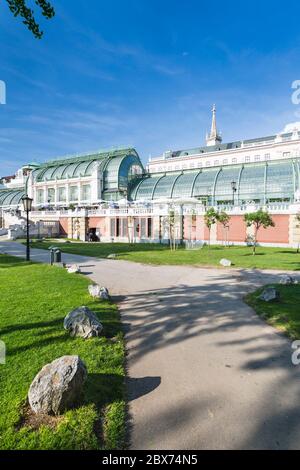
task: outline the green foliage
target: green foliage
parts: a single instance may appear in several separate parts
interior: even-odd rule
[[[253,248],[253,255],[255,255],[256,251],[257,238],[257,234],[260,228],[262,227],[265,229],[269,227],[270,226],[274,227],[276,225],[275,224],[272,218],[268,212],[261,209],[258,210],[258,211],[250,213],[245,214],[244,219],[245,222],[248,227],[252,226],[254,227]]]
[[[216,212],[214,208],[210,207],[206,212],[204,217],[206,226],[207,226],[209,230],[211,229],[212,225],[214,225],[218,220],[218,212]]]
[[[280,294],[280,298],[279,302],[265,302],[259,299],[259,296],[266,286],[252,293],[247,295],[245,299],[248,304],[253,307],[257,314],[273,326],[284,332],[293,339],[298,339],[300,336],[300,313],[299,309],[300,299],[300,284],[282,285],[278,285],[274,285]]]
[[[40,264],[30,264],[18,258],[0,255],[0,283],[1,287],[0,306],[0,339],[5,342],[7,349],[6,365],[0,365],[0,449],[115,449],[124,447],[125,439],[124,366],[124,346],[118,311],[115,305],[110,302],[95,301],[89,296],[87,288],[90,282],[85,276],[68,274],[64,269]],[[78,354],[87,365],[88,377],[85,387],[85,401],[79,408],[64,413],[54,429],[46,424],[36,430],[29,425],[21,427],[22,414],[30,384],[37,373],[44,365],[63,355]],[[69,311],[81,305],[85,305],[95,312],[104,326],[104,333],[103,337],[86,340],[80,338],[71,338],[63,328],[63,319]]]
[[[34,13],[32,9],[27,6],[25,0],[6,0],[8,4],[10,10],[15,17],[19,16],[24,20],[22,21],[33,34],[37,38],[39,39],[44,35],[35,19]],[[55,13],[54,9],[51,4],[51,3],[45,0],[35,0],[36,5],[40,7],[42,14],[46,19],[50,19],[54,17]]]
[[[217,216],[217,221],[221,223],[224,226],[222,227],[227,227],[230,219],[230,217],[225,211],[221,211]]]
[[[272,218],[268,212],[261,209],[258,210],[258,211],[250,213],[245,214],[244,219],[247,226],[255,225],[253,226],[255,226],[257,230],[261,227],[265,228],[265,229],[270,226],[274,227],[275,225],[272,219]]]

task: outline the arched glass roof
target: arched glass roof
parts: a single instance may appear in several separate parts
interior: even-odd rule
[[[197,177],[195,181],[192,196],[194,197],[207,196],[213,193],[213,190],[216,177],[220,170],[220,168],[215,168],[213,169],[206,169],[200,172]]]
[[[109,159],[106,164],[104,168],[104,189],[107,190],[114,188],[127,189],[128,183],[129,178],[130,180],[130,170],[132,166],[139,167],[140,173],[143,172],[143,167],[138,156],[135,154],[125,154],[115,158]]]
[[[176,180],[176,179],[181,175],[177,173],[177,174],[166,175],[158,181],[156,186],[155,187],[153,195],[153,199],[162,198],[167,198],[171,197],[173,186]]]
[[[289,160],[271,161],[245,165],[230,165],[223,167],[206,168],[199,171],[183,171],[181,175],[177,172],[164,174],[155,174],[146,176],[142,181],[137,182],[131,193],[131,199],[156,199],[160,197],[170,197],[174,198],[187,197],[193,197],[198,198],[209,197],[211,204],[220,204],[233,200],[232,181],[236,182],[237,191],[234,196],[235,202],[241,204],[254,200],[263,203],[274,200],[293,200],[295,191],[300,188],[300,159]]]
[[[118,169],[124,158],[130,156],[136,158],[142,168],[138,155],[134,149],[123,149],[113,151],[100,153],[83,155],[78,157],[72,157],[46,163],[38,168],[32,173],[33,177],[36,182],[44,182],[58,179],[66,179],[91,176],[95,165],[97,164],[101,167],[107,166],[108,174],[112,176],[114,167]]]
[[[10,189],[6,189],[4,190],[0,190],[0,206],[17,206],[22,203],[21,202],[22,197],[26,194],[24,189],[16,189],[8,190]]]
[[[133,191],[135,201],[136,200],[141,199],[152,199],[153,189],[154,191],[155,186],[160,179],[165,175],[161,175],[150,176],[152,177],[147,177],[143,180],[142,180],[141,184],[138,184],[137,189],[134,193]]]
[[[233,196],[233,192],[231,183],[234,181],[238,184],[239,175],[242,167],[235,166],[230,167],[226,167],[221,170],[217,177],[214,195],[215,201],[231,201]]]
[[[193,184],[196,178],[199,173],[199,171],[195,172],[186,172],[181,174],[176,180],[174,184],[172,195],[173,198],[187,197],[191,197],[192,196]]]

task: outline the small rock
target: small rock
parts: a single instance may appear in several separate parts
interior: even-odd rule
[[[44,366],[34,379],[30,387],[28,395],[28,400],[31,408],[35,413],[52,414],[57,415],[66,410],[70,409],[79,404],[82,396],[84,383],[87,377],[87,371],[85,365],[79,356],[63,356]]]
[[[67,268],[68,273],[80,273],[81,271],[79,266],[75,264],[76,265],[72,265]]]
[[[283,285],[290,285],[295,283],[295,281],[291,276],[287,275],[282,275],[280,279],[279,283]]]
[[[109,300],[110,296],[109,295],[108,289],[105,287],[101,287],[97,284],[95,285],[89,285],[88,288],[90,295],[94,298],[96,298],[104,300]]]
[[[69,331],[70,335],[73,337],[82,337],[85,339],[101,335],[103,327],[97,317],[89,308],[85,306],[81,306],[72,311],[68,313],[64,320],[64,328]]]
[[[107,259],[116,259],[117,257],[118,256],[114,253],[110,254],[107,256]]]
[[[102,287],[100,289],[100,293],[99,295],[100,299],[105,300],[109,300],[110,298],[109,293],[107,289],[108,288]]]
[[[280,296],[279,292],[273,287],[268,287],[266,288],[265,288],[259,297],[259,299],[264,301],[268,302],[276,300],[279,300]]]
[[[232,262],[230,260],[226,259],[221,259],[220,262],[221,265],[225,267],[228,267],[232,265]]]
[[[88,288],[89,293],[91,296],[91,297],[95,298],[99,298],[100,294],[100,286],[96,284],[97,285],[89,285]]]

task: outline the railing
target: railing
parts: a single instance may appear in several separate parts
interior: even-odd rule
[[[61,217],[86,217],[99,216],[106,217],[147,216],[160,215],[164,216],[168,214],[170,209],[174,209],[176,214],[189,215],[203,215],[206,210],[206,206],[199,204],[177,204],[174,203],[170,204],[151,205],[148,207],[128,207],[112,208],[78,209],[73,211],[71,210],[54,210],[32,211],[29,216],[33,219],[57,219]],[[214,206],[215,209],[219,211],[224,211],[231,215],[243,214],[247,212],[254,212],[260,209],[266,210],[274,213],[287,212],[291,210],[291,205],[288,203],[271,203],[263,205],[253,203],[233,206],[232,204],[226,204]]]

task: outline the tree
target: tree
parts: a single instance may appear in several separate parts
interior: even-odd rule
[[[15,17],[19,16],[24,20],[22,21],[33,34],[36,38],[40,39],[43,35],[43,31],[40,30],[39,24],[35,21],[34,11],[26,5],[26,0],[6,0],[8,4],[10,10]],[[43,15],[46,19],[50,19],[54,17],[55,13],[54,9],[51,4],[51,3],[46,0],[35,0],[36,5],[40,7]]]
[[[229,227],[229,223],[230,217],[225,211],[221,211],[217,216],[217,221],[220,222],[223,227],[223,238],[226,245],[227,240],[226,233],[226,232]]]
[[[261,209],[258,210],[258,211],[250,213],[245,214],[244,219],[245,222],[248,227],[254,226],[253,247],[253,254],[254,256],[256,252],[257,236],[259,230],[262,226],[265,229],[270,226],[274,228],[275,224],[272,218],[268,212]]]
[[[211,229],[212,225],[214,225],[218,220],[218,214],[213,207],[210,207],[206,212],[204,217],[205,221],[205,223],[209,231],[209,245],[210,247]]]

